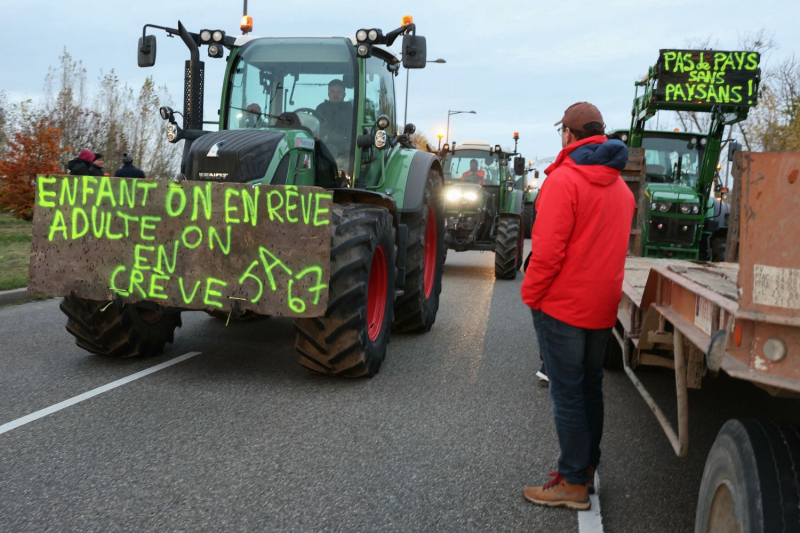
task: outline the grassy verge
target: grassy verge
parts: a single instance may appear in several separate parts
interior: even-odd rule
[[[10,214],[0,212],[0,290],[6,290],[24,287],[28,285],[28,279],[31,243],[31,222],[13,219]]]

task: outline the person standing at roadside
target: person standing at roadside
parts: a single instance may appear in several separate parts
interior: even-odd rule
[[[581,102],[568,107],[559,123],[563,149],[555,161],[545,172],[548,177],[537,201],[537,220],[532,232],[532,256],[521,289],[522,299],[532,310],[546,370],[561,454],[557,469],[545,485],[524,488],[525,497],[536,504],[585,510],[590,507],[589,493],[593,490],[594,473],[599,463],[604,413],[602,386],[602,361],[606,342],[615,323],[617,308],[621,299],[625,260],[634,208],[634,197],[620,175],[627,162],[628,148],[620,141],[604,137],[604,123],[600,111],[592,104]]]
[[[70,175],[94,175],[91,167],[96,155],[91,151],[87,149],[83,149],[76,158],[69,161],[67,165],[67,168]]]
[[[103,154],[94,154],[95,156],[93,161],[90,167],[90,175],[97,176],[104,176],[105,172],[103,168],[104,164],[104,158]]]
[[[133,156],[127,153],[123,153],[123,165],[115,172],[114,177],[140,178],[145,179],[145,173],[140,169],[133,165]]]

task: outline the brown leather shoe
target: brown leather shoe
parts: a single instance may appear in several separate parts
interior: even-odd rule
[[[540,487],[524,487],[524,494],[525,498],[536,504],[552,507],[566,507],[571,509],[584,510],[589,509],[591,505],[588,492],[587,485],[581,484],[569,484],[560,474],[556,474],[548,483]]]

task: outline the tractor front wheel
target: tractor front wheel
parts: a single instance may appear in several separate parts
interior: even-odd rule
[[[402,221],[408,225],[408,246],[406,256],[406,274],[404,294],[395,301],[395,317],[393,328],[398,331],[429,331],[434,323],[438,309],[445,250],[444,241],[444,211],[441,194],[441,186],[438,171],[432,171],[428,177],[421,209],[415,213],[407,213],[402,216]]]
[[[166,343],[173,343],[175,329],[182,325],[180,313],[163,313],[131,305],[118,307],[106,301],[89,300],[75,296],[68,296],[63,299],[60,308],[69,318],[65,329],[75,337],[78,346],[94,354],[120,358],[140,356],[153,356],[161,354]]]
[[[297,333],[296,346],[302,365],[315,372],[341,377],[372,377],[377,373],[384,359],[389,338],[395,292],[396,264],[395,232],[388,209],[361,204],[335,204],[333,211],[328,307],[323,317],[295,319],[294,326]]]
[[[514,218],[508,217],[499,220],[495,244],[495,279],[515,279],[517,270],[521,263],[520,234],[521,230],[519,221]]]

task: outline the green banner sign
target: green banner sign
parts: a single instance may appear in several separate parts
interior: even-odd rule
[[[690,104],[747,107],[756,105],[760,75],[760,53],[746,51],[732,52],[708,50],[661,50],[657,66],[657,84],[655,96],[658,101]]]

